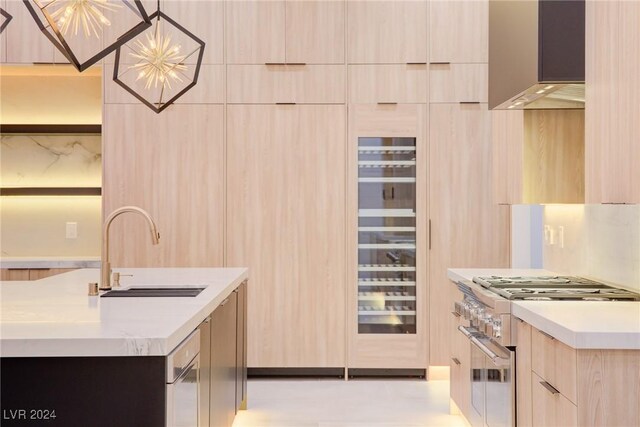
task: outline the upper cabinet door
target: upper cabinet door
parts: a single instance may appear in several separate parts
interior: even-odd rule
[[[333,64],[344,63],[345,57],[345,2],[333,0],[325,1],[294,1],[286,1],[286,63],[304,63]]]
[[[6,62],[11,63],[52,63],[54,56],[54,46],[49,40],[40,30],[37,24],[22,1],[14,0],[8,0],[6,3],[6,11],[14,17],[2,33],[6,39]]]
[[[162,5],[162,11],[203,41],[205,42],[205,47],[203,59],[203,64],[220,64],[224,63],[224,47],[223,43],[224,35],[224,2],[221,0],[165,0]],[[154,12],[155,8],[146,8],[147,12],[150,14]],[[192,45],[185,42],[183,46]]]
[[[476,0],[454,1],[429,1],[430,7],[429,19],[430,39],[430,62],[469,63],[488,63],[488,0]]]
[[[235,64],[285,63],[285,1],[254,1],[232,0],[226,4],[226,41],[227,63]]]
[[[351,1],[347,3],[348,29],[348,63],[423,63],[427,61],[427,2],[422,0],[416,1]]]

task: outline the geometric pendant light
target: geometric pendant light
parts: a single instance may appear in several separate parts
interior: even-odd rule
[[[158,1],[158,10],[149,17],[152,22],[152,26],[125,44],[116,49],[113,78],[115,82],[155,112],[160,113],[190,89],[196,85],[204,53],[205,43],[171,18],[160,11],[160,6]]]
[[[22,0],[40,29],[54,45],[70,62],[80,73],[104,57],[151,26],[151,22],[140,0]]]
[[[0,8],[0,15],[2,18],[2,20],[0,20],[0,33],[2,33],[12,19],[14,17],[4,10],[5,9]]]

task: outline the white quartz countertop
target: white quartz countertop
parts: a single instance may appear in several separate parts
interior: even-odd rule
[[[578,349],[629,349],[640,350],[640,302],[574,301],[513,301],[512,306],[512,314],[569,346]]]
[[[511,301],[511,313],[536,328],[554,337],[568,346],[579,349],[633,349],[640,350],[640,302],[628,302],[616,301],[612,302],[584,301]],[[448,269],[448,277],[454,281],[470,282],[474,276],[541,276],[558,274],[546,270],[538,269]]]
[[[133,356],[166,356],[201,323],[228,295],[249,276],[246,268],[199,268],[169,269],[153,268],[148,269],[115,269],[123,274],[133,274],[133,277],[121,277],[122,287],[193,286],[207,287],[196,297],[105,298],[88,296],[88,282],[99,282],[100,269],[82,269],[34,281],[0,282],[0,357]]]
[[[0,268],[7,269],[35,269],[58,268],[100,268],[100,257],[0,257]]]

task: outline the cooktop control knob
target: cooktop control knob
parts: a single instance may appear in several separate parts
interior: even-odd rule
[[[492,334],[494,338],[501,338],[502,335],[501,332],[502,323],[500,319],[494,319],[493,324],[493,329]]]

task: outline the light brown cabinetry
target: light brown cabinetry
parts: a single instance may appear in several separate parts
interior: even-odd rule
[[[456,102],[471,103],[486,103],[488,98],[488,64],[431,64],[429,68],[429,101],[432,103],[452,103]]]
[[[236,411],[236,403],[237,371],[238,367],[236,355],[237,347],[237,316],[238,312],[236,292],[232,292],[215,310],[211,315],[211,338],[212,350],[210,354],[210,387],[209,414],[210,426],[216,427],[221,426],[232,426]]]
[[[640,203],[640,153],[640,119],[640,105],[638,101],[640,94],[640,29],[640,3],[618,0],[608,1],[586,1],[586,68],[585,72],[586,88],[585,112],[587,125],[585,138],[586,150],[586,203]]]
[[[427,69],[426,64],[385,64],[381,65],[349,65],[349,103],[426,103],[427,97]]]
[[[469,340],[457,327],[462,324],[459,316],[453,311],[453,328],[451,329],[452,339],[450,366],[450,396],[460,412],[469,420],[471,416],[471,345]]]
[[[576,361],[577,353],[575,349],[571,348],[552,337],[534,328],[532,335],[532,370],[575,404],[577,401],[576,379],[577,371]]]
[[[227,111],[227,199],[226,266],[248,266],[254,278],[252,295],[248,302],[248,326],[250,342],[248,364],[253,367],[343,367],[345,359],[345,245],[341,243],[346,232],[344,201],[346,197],[346,183],[345,108],[339,105],[229,105]]]
[[[227,3],[226,22],[226,35],[227,63],[232,64],[287,63],[308,63],[331,64],[344,62],[344,10],[345,6],[343,1],[253,1],[235,0]]]
[[[321,0],[317,1],[311,0],[304,1],[294,0],[286,0],[285,5],[286,20],[285,43],[285,58],[287,63],[328,64],[342,64],[345,60],[345,1],[339,0]]]
[[[585,182],[584,175],[585,159],[585,145],[584,139],[585,119],[584,110],[492,110],[492,125],[494,202],[504,204],[577,203],[584,203]]]
[[[507,267],[510,262],[510,211],[508,207],[494,205],[491,200],[492,182],[491,170],[492,162],[490,135],[490,119],[486,104],[430,104],[429,142],[430,146],[429,171],[430,247],[429,255],[430,305],[430,365],[449,365],[451,346],[451,311],[454,299],[453,294],[454,290],[447,276],[447,269],[454,267]]]
[[[37,24],[22,1],[11,0],[7,0],[5,4],[7,12],[13,16],[12,20],[3,32],[3,36],[6,40],[6,57],[5,59],[7,63],[52,63],[54,60],[54,46],[49,40],[40,30]]]
[[[469,0],[465,1],[429,1],[430,62],[463,63],[488,63],[488,0]]]
[[[518,425],[529,426],[567,427],[574,426],[631,426],[640,425],[640,408],[637,403],[640,386],[640,350],[573,349],[551,336],[518,319],[517,328],[517,401]]]
[[[147,210],[155,220],[160,234],[160,245],[151,246],[147,228],[139,218],[132,216],[119,218],[111,225],[112,265],[123,267],[214,267],[223,265],[223,241],[224,195],[223,118],[224,110],[222,105],[174,105],[159,115],[140,104],[105,104],[104,109],[103,140],[103,167],[105,171],[103,186],[103,209],[106,214],[123,205],[135,205]]]
[[[205,42],[205,47],[203,59],[203,64],[220,64],[224,63],[224,12],[225,2],[222,0],[163,0],[161,6],[161,10],[179,24],[185,27],[199,38]],[[157,9],[154,3],[147,5],[145,2],[144,6],[150,15]],[[176,32],[172,35],[176,38],[180,34]],[[181,39],[172,39],[178,43]]]
[[[401,0],[397,1],[347,1],[347,8],[347,62],[352,64],[365,63],[427,63],[427,1],[422,0],[414,1]]]
[[[30,280],[29,277],[30,269],[6,269],[2,268],[4,269],[0,269],[1,279],[3,281],[26,281]]]
[[[577,427],[578,423],[577,406],[563,395],[546,387],[547,382],[534,372],[532,372],[532,387],[531,404],[535,409],[532,416],[533,425],[541,427]]]
[[[37,280],[55,275],[75,270],[71,268],[47,268],[27,269],[19,268],[15,269],[11,268],[2,268],[0,271],[2,281],[16,281]]]
[[[336,65],[282,65],[228,65],[227,104],[262,104],[285,103],[305,103],[312,104],[345,103],[345,71],[344,66]]]
[[[516,403],[517,427],[534,427],[532,419],[533,410],[531,397],[532,393],[532,327],[525,322],[514,317],[511,321],[516,322],[516,346],[517,350],[516,357]]]
[[[226,55],[227,63],[234,64],[285,63],[285,1],[253,1],[235,0],[227,2],[225,27]]]

